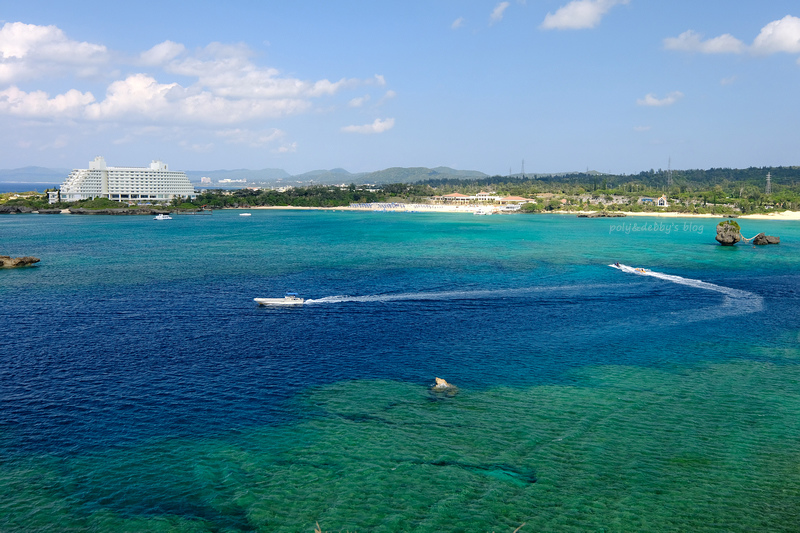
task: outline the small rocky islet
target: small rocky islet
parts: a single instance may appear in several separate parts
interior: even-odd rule
[[[715,238],[722,246],[732,246],[741,241],[750,242],[755,245],[780,244],[780,237],[767,235],[762,232],[750,239],[743,237],[741,233],[741,228],[738,223],[732,220],[724,220],[717,225]]]

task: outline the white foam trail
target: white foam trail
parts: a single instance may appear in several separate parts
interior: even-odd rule
[[[724,315],[752,313],[763,310],[763,298],[753,293],[745,291],[722,286],[698,280],[643,269],[639,269],[621,264],[608,265],[624,272],[657,278],[674,283],[701,289],[717,292],[725,295],[725,299],[720,307]]]
[[[303,302],[307,305],[322,304],[332,304],[350,302],[366,303],[377,302],[410,301],[462,300],[481,299],[493,299],[505,297],[517,297],[536,292],[555,291],[583,290],[598,287],[598,285],[570,285],[566,286],[539,287],[510,289],[458,291],[424,292],[358,296],[342,295],[329,296],[317,299],[308,299]]]

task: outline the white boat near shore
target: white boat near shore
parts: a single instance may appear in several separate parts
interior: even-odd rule
[[[242,216],[247,217],[251,216],[251,213],[240,213],[239,216]]]
[[[302,306],[305,300],[299,297],[297,293],[287,292],[283,298],[254,298],[254,301],[261,306]]]
[[[154,220],[172,220],[172,218],[170,215],[166,214],[159,214],[154,217]]]

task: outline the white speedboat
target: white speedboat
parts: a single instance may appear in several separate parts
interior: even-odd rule
[[[154,217],[154,220],[172,220],[172,218],[170,215],[166,214],[159,214]]]
[[[247,217],[251,216],[251,213],[240,213],[239,216],[242,216]]]
[[[254,298],[254,301],[261,306],[296,306],[303,305],[305,300],[299,297],[297,293],[287,292],[283,298]]]

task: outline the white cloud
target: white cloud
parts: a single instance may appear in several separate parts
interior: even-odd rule
[[[800,53],[800,18],[788,15],[781,19],[770,22],[762,28],[759,34],[750,46],[746,46],[743,42],[729,34],[725,34],[704,41],[699,33],[689,30],[676,37],[667,38],[663,41],[665,49],[689,52],[696,52],[709,54],[732,53],[743,53],[748,51],[752,53],[764,55],[782,52],[789,53]]]
[[[336,96],[343,92],[365,86],[387,87],[385,76],[377,74],[365,79],[350,78],[307,80],[285,75],[276,69],[255,64],[252,50],[241,44],[212,43],[200,49],[189,51],[182,44],[166,40],[139,54],[132,56],[109,52],[105,46],[71,40],[57,26],[40,26],[15,22],[0,27],[0,90],[0,114],[41,119],[80,119],[97,122],[127,122],[131,124],[240,124],[306,112],[315,107],[315,101]],[[107,85],[104,98],[97,100],[91,92],[72,89],[52,97],[43,90],[22,91],[13,83],[17,81],[61,75],[76,77],[95,75],[99,73],[113,81]],[[118,72],[131,66],[151,66],[156,72],[134,73],[120,80]],[[354,98],[350,97],[351,106],[365,103],[369,97]],[[263,137],[246,141],[255,144],[267,142]],[[394,95],[388,89],[382,101]],[[377,131],[387,126],[376,124]]]
[[[637,132],[644,132],[649,131],[651,130],[651,126],[637,126],[632,129]]]
[[[684,96],[680,91],[675,91],[660,99],[651,93],[646,95],[643,99],[637,99],[637,105],[644,106],[653,106],[658,107],[671,105]]]
[[[461,28],[464,24],[465,21],[463,17],[460,17],[453,21],[451,25],[451,29],[456,29]]]
[[[732,53],[741,53],[747,49],[745,44],[731,35],[727,34],[703,41],[702,35],[692,30],[688,30],[677,37],[663,39],[664,49],[691,52],[697,52],[709,54]]]
[[[596,27],[600,22],[605,14],[613,7],[620,4],[627,4],[630,0],[575,0],[560,8],[554,13],[548,13],[540,27],[544,29],[587,29]]]
[[[285,144],[281,146],[276,149],[272,150],[275,153],[281,154],[288,153],[292,153],[296,152],[297,148],[297,142],[293,142],[289,144]]]
[[[234,99],[226,98],[195,88],[187,89],[176,83],[163,84],[144,74],[137,74],[111,84],[108,89],[104,100],[87,106],[85,112],[85,117],[92,120],[119,120],[150,121],[167,120],[188,123],[231,124],[262,118],[273,118],[292,114],[307,110],[311,106],[310,102],[300,99],[281,98],[273,99]]]
[[[394,127],[394,118],[388,118],[384,120],[376,119],[372,124],[360,125],[352,125],[341,128],[341,131],[349,133],[372,134],[385,132]]]
[[[40,26],[18,22],[4,24],[0,31],[0,83],[13,83],[24,80],[60,76],[70,72],[78,76],[92,76],[97,74],[102,66],[109,62],[110,56],[105,46],[71,40],[56,26]]]
[[[490,25],[502,21],[504,14],[505,10],[509,7],[510,3],[508,1],[504,1],[497,4],[490,16]]]
[[[725,85],[729,85],[733,83],[737,80],[737,76],[734,75],[720,80],[720,84],[724,86]]]
[[[285,132],[279,129],[274,128],[269,130],[257,131],[238,128],[234,129],[220,131],[215,134],[224,139],[227,144],[242,144],[254,147],[260,147],[275,143],[285,136]]]
[[[363,96],[354,98],[349,101],[348,104],[349,107],[361,107],[370,99],[370,95],[368,94]]]
[[[167,40],[159,44],[144,52],[140,56],[140,63],[147,66],[160,66],[168,63],[180,55],[185,53],[186,49],[184,45]]]
[[[754,41],[752,48],[755,53],[768,54],[780,52],[796,53],[800,53],[800,18],[788,15],[782,19],[771,22],[763,27],[761,31]]]
[[[92,104],[95,100],[91,93],[82,93],[74,89],[60,95],[50,98],[48,94],[42,91],[25,92],[13,86],[0,92],[0,113],[33,118],[48,118],[54,116],[70,118],[80,117],[86,106]]]

